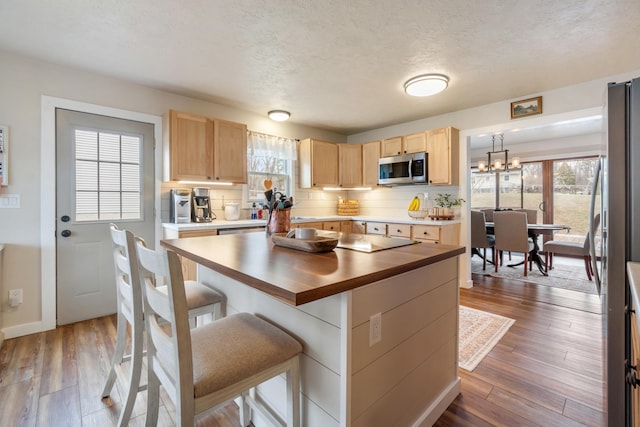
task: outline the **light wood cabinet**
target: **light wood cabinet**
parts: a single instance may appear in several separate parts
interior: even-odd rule
[[[311,139],[305,139],[300,142],[299,147],[299,162],[300,188],[320,188],[326,186],[337,186],[339,182],[339,173],[338,169],[339,161],[338,145],[334,143]]]
[[[216,229],[202,230],[186,230],[180,231],[168,229],[163,229],[163,239],[171,239],[195,237],[213,236],[218,235],[218,231]],[[184,280],[197,280],[197,263],[181,256],[179,256],[181,263],[182,272]]]
[[[339,232],[341,231],[341,221],[326,221],[328,222],[323,222],[323,226],[322,228],[323,230]]]
[[[213,158],[213,121],[203,116],[171,110],[165,120],[168,124],[169,150],[170,180],[179,180],[206,181],[212,180],[214,163]]]
[[[243,183],[247,183],[247,126],[243,124],[220,120],[214,120],[214,180],[224,182]]]
[[[446,225],[412,225],[412,239],[427,241],[433,243],[438,243],[455,245],[459,244],[459,234],[460,226],[459,222],[454,224]]]
[[[451,127],[447,127],[427,131],[428,174],[429,178],[429,184],[438,185],[458,185],[459,179],[459,131]]]
[[[403,148],[405,154],[411,153],[422,152],[426,151],[427,145],[427,136],[426,132],[422,132],[404,136],[403,137]]]
[[[365,230],[366,234],[386,235],[387,231],[387,225],[386,223],[374,222],[367,222],[366,225]]]
[[[361,234],[365,234],[366,232],[366,222],[362,221],[352,221],[351,224],[351,233]]]
[[[322,230],[323,228],[323,222],[305,222],[303,223],[299,223],[291,224],[291,228],[313,228],[317,230]]]
[[[388,223],[387,226],[387,235],[391,237],[411,238],[411,224],[402,224]]]
[[[164,136],[168,139],[168,156],[165,160],[169,165],[169,174],[168,179],[205,182],[212,181],[242,183],[247,183],[247,163],[246,156],[247,146],[246,125],[227,121],[211,119],[204,116],[171,110],[165,120],[169,127]]]
[[[363,184],[363,144],[337,144],[339,152],[339,186],[347,188],[352,187],[361,187]]]
[[[387,157],[394,156],[402,154],[403,150],[402,141],[402,137],[396,137],[392,138],[381,140],[381,157]]]
[[[381,157],[387,157],[405,154],[426,151],[427,137],[426,132],[421,132],[413,134],[382,140],[381,147]]]
[[[379,173],[379,163],[381,147],[381,141],[375,141],[362,144],[362,182],[364,187],[374,187],[378,185]]]

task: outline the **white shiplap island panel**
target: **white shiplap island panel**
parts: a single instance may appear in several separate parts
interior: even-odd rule
[[[457,370],[458,293],[457,281],[458,255],[464,249],[442,245],[419,244],[407,249],[400,248],[367,254],[337,248],[330,263],[343,270],[341,277],[355,272],[362,274],[362,263],[369,259],[373,268],[396,268],[394,259],[409,266],[403,272],[300,304],[270,294],[250,279],[246,283],[213,262],[198,267],[198,280],[226,294],[228,314],[241,311],[255,313],[288,332],[302,343],[304,348],[301,366],[302,396],[302,425],[307,427],[352,426],[356,427],[430,425],[439,417],[458,394],[460,386]],[[270,278],[270,286],[279,282],[273,272],[295,276],[296,282],[305,282],[305,273],[311,283],[334,281],[312,276],[309,266],[314,255],[277,247],[274,254],[274,263],[262,279]],[[286,407],[284,377],[278,377],[259,387],[258,396],[273,404],[282,415]],[[382,322],[382,340],[369,347],[369,317],[381,312]],[[214,260],[220,251],[238,250],[223,246],[231,240],[213,240],[232,235],[205,238]],[[166,247],[178,247],[182,256],[189,256],[189,245],[182,244],[199,238],[163,242]],[[192,246],[194,259],[205,261],[202,247]],[[258,427],[270,425],[260,418],[256,418],[253,423]],[[238,237],[257,243],[256,238]],[[327,270],[324,274],[329,276],[337,274]],[[318,274],[323,274],[322,266],[318,265]],[[266,245],[264,251],[274,250]],[[353,263],[360,260],[358,269]]]

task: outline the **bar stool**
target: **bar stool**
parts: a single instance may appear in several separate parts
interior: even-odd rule
[[[161,383],[176,406],[176,425],[193,426],[195,415],[223,405],[229,400],[237,397],[241,397],[240,420],[244,427],[250,424],[250,407],[257,410],[274,424],[283,425],[263,403],[251,396],[250,391],[257,385],[286,372],[287,406],[287,426],[299,427],[300,421],[299,361],[302,345],[295,339],[272,324],[249,313],[237,313],[194,329],[189,334],[184,288],[179,258],[175,252],[166,250],[154,251],[146,248],[143,242],[137,239],[136,244],[147,334],[147,350],[148,384],[146,426],[153,426],[157,424],[159,405],[159,392]],[[168,287],[169,293],[159,292],[156,287],[157,278],[162,278]],[[161,318],[172,326],[170,331],[160,323]]]
[[[113,243],[113,252],[116,275],[116,288],[118,304],[117,323],[117,336],[115,349],[111,367],[102,394],[103,399],[110,395],[116,379],[118,379],[122,390],[126,390],[117,426],[124,426],[128,424],[138,392],[145,390],[148,386],[140,384],[143,355],[143,338],[144,324],[142,291],[139,283],[138,262],[134,244],[134,237],[131,232],[120,229],[114,224],[110,224],[110,231]],[[224,297],[219,293],[197,282],[189,281],[184,283],[190,318],[211,312],[216,320],[224,315]],[[131,325],[131,353],[125,355],[127,323]],[[130,369],[126,373],[122,365],[126,362],[131,362]],[[168,292],[166,287],[160,287],[160,291]]]

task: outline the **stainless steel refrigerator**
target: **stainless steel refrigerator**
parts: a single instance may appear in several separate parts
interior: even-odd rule
[[[637,375],[629,369],[631,337],[629,319],[625,309],[630,303],[628,286],[626,280],[626,261],[640,261],[640,77],[628,82],[609,84],[607,100],[607,150],[606,165],[602,190],[606,194],[608,217],[604,221],[603,232],[607,238],[606,254],[602,262],[605,268],[602,273],[601,293],[603,305],[603,320],[605,328],[605,377],[607,381],[607,417],[609,426],[633,425],[631,398],[631,386],[626,380],[627,374]]]

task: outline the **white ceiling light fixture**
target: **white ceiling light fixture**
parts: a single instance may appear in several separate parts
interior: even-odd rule
[[[441,92],[447,88],[449,80],[448,76],[437,74],[425,74],[413,78],[407,81],[404,85],[404,90],[408,95],[420,97],[433,95]]]
[[[289,119],[291,114],[287,111],[283,110],[273,110],[268,112],[268,117],[272,120],[282,122],[280,121],[285,121]]]

